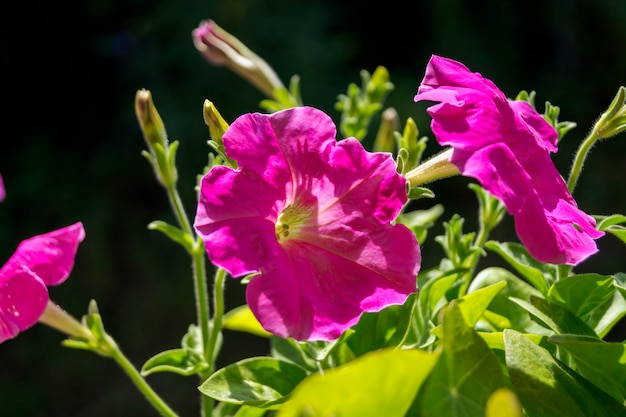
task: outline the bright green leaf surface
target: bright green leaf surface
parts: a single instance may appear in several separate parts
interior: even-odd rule
[[[469,293],[458,299],[458,305],[465,318],[471,327],[475,325],[496,295],[507,285],[506,281],[501,281],[485,287],[481,288]]]
[[[437,361],[439,355],[421,350],[394,350],[389,348],[368,353],[345,365],[327,371],[323,374],[314,374],[301,383],[294,391],[291,397],[278,411],[277,417],[323,416],[360,417],[403,417],[417,391]]]
[[[181,349],[173,349],[164,351],[152,357],[144,364],[141,370],[141,375],[146,376],[158,372],[171,372],[186,376],[192,375],[206,369],[208,366],[197,353],[189,350]]]
[[[623,401],[626,394],[626,344],[622,343],[608,343],[595,338],[572,335],[556,335],[550,337],[550,341],[560,346],[564,349],[568,351],[575,361],[580,370],[581,374],[591,381],[597,386],[610,394],[619,401]]]
[[[553,331],[558,334],[576,334],[597,337],[594,331],[580,319],[575,315],[569,311],[559,306],[550,303],[543,298],[531,296],[530,303],[523,300],[511,298],[512,300],[524,308],[535,318]]]
[[[548,299],[552,302],[565,308],[575,314],[584,321],[590,316],[594,309],[612,297],[615,290],[613,283],[615,279],[611,276],[604,276],[597,274],[582,274],[569,276],[558,281],[551,287],[548,293]]]
[[[543,294],[547,294],[548,289],[556,274],[556,267],[552,265],[540,263],[530,256],[523,245],[515,243],[504,243],[493,241],[487,241],[484,247],[497,253],[507,261],[512,267],[532,284],[536,288]]]
[[[548,351],[538,346],[520,333],[513,330],[505,330],[504,335],[506,362],[513,387],[520,399],[528,417],[626,417],[626,408],[607,394],[553,358]]]
[[[410,411],[407,415],[425,417],[464,417],[483,416],[488,399],[495,390],[504,386],[504,380],[501,366],[497,358],[484,341],[467,323],[457,305],[453,303],[445,310],[443,325],[442,355],[420,392]]]
[[[206,380],[199,388],[202,393],[219,401],[263,407],[271,407],[284,401],[298,383],[307,376],[307,372],[299,366],[289,362],[267,357],[254,357],[242,360],[217,371]]]
[[[245,304],[228,311],[224,316],[223,327],[226,329],[245,332],[264,337],[268,337],[272,335],[263,328],[254,315],[247,304]]]
[[[502,290],[495,295],[483,317],[496,331],[501,331],[505,328],[512,328],[521,332],[543,334],[548,334],[547,330],[532,320],[528,312],[523,308],[517,304],[511,301],[511,297],[528,301],[530,300],[531,295],[538,296],[542,295],[539,291],[529,284],[509,271],[498,267],[491,267],[480,271],[472,281],[468,290],[471,293],[504,280],[507,284]],[[489,315],[490,311],[498,315],[498,316]],[[506,318],[507,322],[503,323],[502,317]]]

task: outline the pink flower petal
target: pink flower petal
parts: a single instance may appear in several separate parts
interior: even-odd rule
[[[416,291],[416,277],[421,259],[415,235],[404,225],[391,225],[406,201],[406,181],[397,172],[390,154],[368,153],[356,139],[335,140],[336,129],[330,118],[319,110],[309,107],[297,107],[269,115],[253,114],[241,116],[229,127],[223,138],[227,155],[239,163],[236,171],[216,166],[202,179],[201,196],[194,226],[203,239],[211,261],[235,277],[256,272],[247,289],[247,302],[265,329],[281,336],[305,340],[332,340],[358,321],[364,311],[378,311],[388,305],[403,303],[409,294]]]
[[[46,307],[48,300],[48,292],[46,286],[57,285],[64,281],[72,270],[78,245],[85,238],[85,233],[81,222],[44,234],[32,237],[21,242],[16,251],[0,270],[0,342],[16,336],[18,332],[27,329],[36,323]]]
[[[452,146],[453,152],[450,161],[457,166],[462,174],[477,179],[487,191],[503,201],[509,213],[514,216],[517,233],[531,255],[543,262],[576,265],[597,251],[595,240],[605,234],[595,229],[595,220],[577,208],[575,201],[569,193],[566,185],[550,158],[550,153],[557,150],[558,133],[527,102],[507,100],[505,96],[492,82],[457,62],[443,57],[433,56],[428,65],[424,79],[418,90],[415,101],[427,100],[440,102],[427,109],[432,118],[431,128],[440,144]]]

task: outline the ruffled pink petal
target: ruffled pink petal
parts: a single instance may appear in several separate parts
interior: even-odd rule
[[[363,313],[379,311],[387,306],[404,303],[409,294],[416,291],[415,274],[404,271],[398,276],[391,266],[385,270],[382,263],[393,260],[388,257],[383,260],[371,260],[376,269],[370,268],[368,264],[358,262],[343,255],[327,251],[317,246],[293,240],[289,242],[285,251],[248,284],[247,301],[253,312],[265,329],[281,337],[291,337],[297,340],[334,340],[348,328],[356,324]],[[399,237],[403,240],[408,237],[404,231],[411,233],[407,229],[398,227]],[[392,240],[393,234],[382,232],[386,239]],[[385,251],[399,248],[390,245]],[[410,248],[403,251],[410,252]]]
[[[415,281],[420,261],[419,248],[414,234],[404,226],[391,224],[407,200],[405,179],[398,174],[390,154],[368,153],[356,139],[335,140],[336,129],[330,118],[319,110],[308,107],[296,107],[268,115],[254,114],[241,116],[229,128],[223,138],[227,155],[237,161],[238,169],[234,171],[224,167],[214,167],[201,182],[201,195],[194,225],[204,241],[211,261],[236,277],[256,272],[247,289],[247,300],[258,319],[267,330],[281,336],[299,339],[332,340],[357,321],[364,311],[379,311],[387,305],[403,303],[409,293],[416,292]],[[289,239],[278,242],[275,225],[279,214],[288,206],[305,214],[295,222]]]
[[[12,263],[26,266],[39,277],[48,286],[57,285],[66,280],[74,266],[74,260],[79,243],[85,238],[85,232],[82,223],[78,222],[72,225],[47,233],[35,236],[22,241],[8,263]]]
[[[556,151],[558,134],[527,102],[506,100],[504,95],[493,83],[459,63],[445,58],[433,56],[427,68],[424,80],[414,101],[428,100],[441,102],[428,108],[432,120],[432,130],[440,144],[454,147],[450,161],[457,166],[462,174],[476,178],[486,190],[503,201],[509,213],[514,216],[518,235],[530,253],[541,262],[575,265],[597,251],[595,240],[605,234],[596,230],[594,218],[579,210],[566,185],[550,158],[549,152]]]
[[[13,263],[5,265],[0,272],[0,343],[12,338],[20,332],[32,327],[42,315],[48,302],[48,292],[46,286],[38,276],[26,267]]]
[[[4,201],[6,197],[6,191],[3,180],[2,176],[0,174],[0,202]]]

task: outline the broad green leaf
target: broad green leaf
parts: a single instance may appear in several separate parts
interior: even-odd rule
[[[504,335],[506,362],[510,379],[528,417],[626,417],[626,408],[607,394],[596,387],[587,380],[558,361],[544,349],[538,346],[519,332],[512,330],[505,330]]]
[[[347,340],[347,344],[356,357],[360,356],[370,351],[386,347],[393,347],[398,345],[402,340],[407,330],[411,316],[411,312],[415,305],[416,296],[412,293],[403,305],[398,305],[390,306],[376,313],[364,313],[357,324],[352,328],[354,331]]]
[[[516,395],[512,391],[507,388],[499,388],[488,399],[486,410],[485,417],[522,417],[522,407]]]
[[[626,394],[626,343],[611,343],[590,337],[574,335],[556,335],[550,337],[550,341],[568,351],[573,358],[581,374],[601,389],[610,394],[619,401],[623,401]]]
[[[279,404],[284,402],[292,391],[307,375],[307,371],[299,366],[290,362],[268,357],[251,357],[232,364],[218,370],[200,385],[199,390],[204,394],[218,401],[268,408],[275,408]]]
[[[145,376],[158,372],[171,372],[186,376],[192,375],[200,372],[208,368],[208,365],[199,354],[182,348],[163,351],[149,359],[143,366],[140,373]]]
[[[441,359],[438,361],[417,397],[407,415],[425,417],[467,417],[484,415],[487,402],[493,392],[504,386],[504,379],[501,366],[497,358],[484,341],[468,324],[456,303],[452,302],[444,311]]]
[[[502,257],[519,273],[544,295],[546,294],[550,285],[554,280],[556,275],[556,266],[539,262],[529,255],[527,251],[523,245],[515,243],[503,243],[495,241],[489,241],[485,243],[485,248],[497,253]]]
[[[493,299],[506,285],[506,281],[501,281],[476,290],[463,296],[457,300],[460,309],[470,326],[474,326]]]
[[[303,381],[294,391],[287,402],[278,410],[277,417],[298,417],[302,416],[315,417],[330,416],[353,417],[377,416],[392,417],[404,417],[416,393],[437,362],[439,354],[416,349],[400,350],[387,348],[365,354],[346,365],[328,370],[323,374],[314,374]]]
[[[291,338],[285,338],[274,336],[270,336],[270,344],[271,356],[280,359],[292,362],[311,372],[316,372],[318,369],[315,359],[311,356],[311,352],[301,343]]]
[[[263,337],[268,337],[272,335],[263,328],[254,315],[247,304],[245,304],[228,311],[224,316],[223,327],[230,330],[246,332]]]
[[[616,215],[606,216],[607,217],[595,216],[600,220],[597,226],[598,230],[608,232],[614,235],[619,238],[622,242],[626,243],[626,227],[619,225],[626,222],[626,216],[618,214],[614,214]]]
[[[428,319],[434,317],[439,309],[447,304],[449,300],[445,296],[447,291],[456,283],[459,278],[458,271],[454,270],[448,273],[445,273],[438,277],[430,280],[421,288],[418,294],[419,306],[422,316]]]
[[[525,309],[536,319],[557,334],[576,334],[597,337],[594,331],[585,323],[571,312],[559,306],[552,304],[543,298],[531,296],[530,303],[520,299],[512,298],[510,299]]]
[[[471,293],[499,282],[506,282],[507,284],[501,291],[496,294],[483,315],[483,320],[487,322],[493,330],[500,331],[506,328],[512,328],[521,332],[527,333],[548,334],[547,330],[532,320],[528,312],[517,304],[511,301],[511,297],[529,301],[531,295],[540,296],[541,294],[538,290],[506,269],[495,267],[490,267],[480,271],[472,281],[467,289]],[[503,321],[502,317],[507,318],[506,322]]]
[[[615,278],[611,276],[604,276],[597,274],[570,275],[558,281],[548,290],[548,300],[553,303],[565,308],[575,314],[584,321],[587,321],[594,309],[612,297],[615,290],[613,283]]]
[[[605,336],[610,330],[626,313],[626,302],[621,295],[617,294],[615,290],[618,282],[617,277],[594,274],[584,274],[571,276],[561,279],[550,288],[548,295],[550,302],[562,306],[575,314],[584,321],[601,337]]]

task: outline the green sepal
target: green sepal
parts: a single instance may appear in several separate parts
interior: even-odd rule
[[[286,401],[289,395],[293,390],[308,374],[306,370],[291,362],[268,357],[253,357],[236,362],[218,370],[202,383],[199,388],[200,392],[218,401],[236,404],[243,404],[256,407],[275,409],[282,403]]]
[[[434,198],[435,196],[434,192],[431,189],[423,187],[413,187],[409,189],[408,195],[407,195],[409,200],[417,200],[421,198]]]

